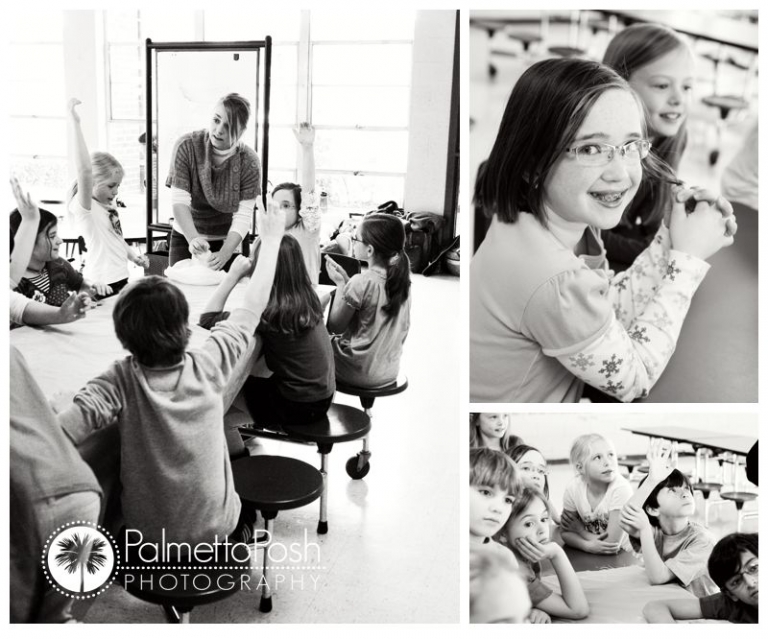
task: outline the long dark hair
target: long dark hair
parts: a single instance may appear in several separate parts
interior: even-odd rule
[[[291,334],[296,334],[313,327],[323,320],[322,306],[309,278],[299,243],[293,236],[284,235],[281,241],[273,286],[267,306],[262,315],[258,331]],[[254,268],[261,248],[260,241],[254,250]]]
[[[58,218],[51,212],[43,208],[39,208],[40,216],[37,232],[37,237],[42,233],[46,233],[50,227],[58,225]],[[15,236],[22,222],[22,218],[18,209],[14,209],[10,215],[10,252],[13,252]]]
[[[408,298],[410,286],[410,265],[408,257],[405,251],[405,232],[401,218],[389,214],[381,213],[372,213],[364,218],[362,223],[358,230],[361,240],[373,248],[375,255],[386,269],[386,290],[388,301],[382,308],[389,319],[397,316],[401,307]]]
[[[516,463],[527,453],[533,451],[543,456],[539,450],[534,447],[522,443],[505,450],[506,454]],[[543,492],[545,497],[549,498],[549,491],[548,476],[545,475]]]
[[[654,24],[635,24],[621,31],[612,39],[607,48],[602,62],[616,71],[623,78],[629,82],[633,73],[663,56],[679,48],[689,49],[688,43],[674,30],[662,25]],[[666,180],[657,180],[652,178],[641,182],[637,193],[624,212],[621,225],[631,224],[638,216],[652,225],[658,225],[664,217],[665,210],[669,205],[671,193],[671,183]],[[687,144],[687,129],[685,120],[674,136],[658,136],[653,139],[651,153],[677,172],[683,153]],[[649,131],[650,136],[654,137],[654,132]]]

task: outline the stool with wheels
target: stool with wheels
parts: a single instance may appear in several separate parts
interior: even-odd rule
[[[236,577],[224,583],[212,577],[211,562],[200,562],[189,558],[170,561],[145,561],[140,556],[137,544],[139,540],[133,536],[128,536],[124,528],[119,535],[122,547],[126,552],[120,572],[120,580],[125,590],[130,594],[141,600],[162,606],[169,623],[189,623],[191,610],[196,607],[225,599],[235,593],[235,585],[240,580]],[[234,575],[250,571],[249,554],[246,549],[235,548],[233,552],[220,554],[216,563],[217,569],[226,568]],[[224,587],[228,584],[233,587],[228,588]],[[125,542],[131,540],[131,544]]]
[[[317,531],[320,535],[328,532],[327,510],[328,458],[334,444],[357,440],[365,437],[370,432],[371,420],[367,414],[356,408],[338,404],[332,404],[324,418],[315,422],[303,425],[293,425],[287,424],[271,425],[250,424],[251,418],[243,414],[239,423],[244,424],[239,430],[243,434],[295,443],[316,445],[321,459],[320,471],[323,483],[323,491],[320,497],[320,513]],[[227,421],[231,423],[232,418],[228,413]]]
[[[361,404],[372,425],[372,407],[376,398],[399,394],[407,389],[408,385],[407,377],[400,375],[397,380],[389,385],[379,389],[369,389],[358,387],[336,380],[336,391],[349,395],[357,396],[360,400]],[[347,461],[346,470],[351,479],[362,479],[367,475],[370,469],[370,460],[369,437],[364,437],[362,451]]]
[[[259,608],[261,612],[270,612],[272,608],[271,592],[274,581],[268,562],[273,533],[273,522],[279,511],[301,507],[310,503],[319,498],[323,491],[323,479],[319,471],[309,464],[287,457],[262,455],[240,459],[232,464],[235,488],[243,503],[260,512],[265,521],[266,534],[266,544],[263,549],[263,578],[260,585],[261,597]]]

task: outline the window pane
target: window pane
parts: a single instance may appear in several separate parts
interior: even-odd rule
[[[410,89],[405,87],[390,87],[386,88],[368,87],[314,87],[312,98],[312,122],[317,125],[360,126],[380,126],[407,127],[409,122]]]
[[[273,38],[273,42],[284,41],[298,41],[300,34],[301,12],[297,10],[275,11],[271,9],[267,11],[220,11],[205,11],[204,18],[206,40],[213,41],[233,40],[238,41],[263,40],[267,34]]]
[[[30,191],[35,199],[39,201],[45,199],[64,200],[69,184],[67,173],[67,162],[65,158],[57,158],[41,157],[37,158],[19,157],[12,157],[9,161],[11,174],[17,177],[22,186]]]
[[[111,119],[145,119],[144,102],[144,63],[144,47],[139,45],[113,45],[109,46],[110,90]]]
[[[43,83],[47,84],[56,75],[55,81],[60,80],[63,85],[64,68],[63,57],[63,44],[19,44],[9,46],[10,59],[8,64],[4,65],[8,81],[26,81]]]
[[[312,85],[340,86],[410,86],[412,48],[410,44],[395,45],[365,44],[325,45],[317,44],[312,47],[313,60]]]
[[[144,122],[109,122],[107,130],[107,151],[113,155],[122,164],[124,171],[124,176],[119,193],[124,197],[128,194],[138,194],[142,192],[142,187],[140,180],[143,151],[143,146],[138,142],[138,138],[145,128]],[[163,175],[160,183],[164,183],[165,175]]]
[[[285,124],[292,125],[297,122],[297,99],[298,49],[297,45],[277,45],[272,48],[271,91],[271,101],[270,120],[272,124]]]
[[[334,206],[350,208],[352,212],[366,212],[375,208],[379,204],[393,199],[401,205],[403,202],[405,178],[400,176],[355,176],[348,174],[325,174],[319,170],[317,175],[319,187],[328,193],[329,203]]]
[[[104,11],[105,35],[107,41],[111,43],[122,42],[137,42],[141,40],[139,17],[139,11]]]
[[[53,75],[45,84],[39,81],[11,82],[9,86],[8,98],[9,102],[9,114],[21,116],[32,115],[63,118],[66,104],[63,73],[60,75]]]
[[[408,133],[404,131],[356,131],[334,130],[318,130],[316,134],[315,151],[317,168],[328,170],[367,171],[405,173],[407,167],[408,145]]]
[[[67,135],[67,128],[64,118],[56,119],[13,117],[10,121],[10,129],[8,139],[8,149],[11,154],[18,155],[42,155],[66,157],[67,151],[66,143]]]
[[[338,11],[311,11],[311,36],[313,41],[330,40],[356,41],[367,40],[413,40],[416,11],[382,11],[378,12],[370,11],[360,12]]]
[[[32,11],[18,12],[14,10],[4,16],[6,23],[9,41],[14,42],[63,42],[63,12],[45,8],[44,19],[41,19],[40,9]]]
[[[297,165],[297,160],[298,144],[291,129],[287,127],[270,126],[270,137],[268,178],[274,182],[272,166],[279,170],[289,170],[295,173]]]
[[[190,41],[195,39],[195,12],[190,10],[168,11],[158,10],[154,11],[140,11],[140,30],[142,43],[147,38],[151,38],[154,42],[175,41]]]

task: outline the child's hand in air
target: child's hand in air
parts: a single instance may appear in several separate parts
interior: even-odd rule
[[[279,243],[285,231],[285,219],[286,215],[285,211],[272,202],[268,202],[268,209],[265,211],[261,203],[261,199],[257,197],[257,229],[262,242],[270,241]]]
[[[330,257],[327,254],[324,258],[326,263],[327,274],[337,287],[343,286],[349,279],[349,277],[345,270]]]
[[[533,608],[528,618],[528,623],[533,624],[547,624],[551,623],[551,617],[545,612],[539,609]]]
[[[620,542],[611,542],[605,541],[607,537],[607,533],[604,534],[591,540],[586,543],[586,547],[587,551],[593,554],[607,554],[605,555],[617,554],[621,548]]]
[[[231,264],[227,275],[236,281],[238,281],[248,274],[251,270],[252,264],[250,260],[242,255],[238,255]]]
[[[665,480],[674,469],[670,461],[673,444],[663,439],[652,439],[649,445],[649,449],[647,454],[647,458],[649,465],[648,481],[649,485],[655,485]]]
[[[149,258],[145,255],[136,255],[134,259],[132,260],[134,264],[140,267],[145,269],[149,267]]]
[[[557,544],[550,541],[543,543],[527,537],[518,537],[514,542],[515,547],[521,556],[531,563],[536,563],[546,558],[551,559],[557,555],[558,551],[562,551],[561,547]]]
[[[75,123],[80,124],[80,117],[75,107],[83,103],[79,99],[75,98],[71,98],[68,102],[67,109],[68,113],[72,118]]]
[[[23,220],[26,220],[34,222],[39,220],[40,214],[37,204],[31,197],[29,193],[24,191],[16,177],[11,177],[10,181],[19,212]]]
[[[722,248],[732,244],[735,220],[730,215],[728,223],[719,210],[705,200],[699,201],[694,210],[689,215],[685,208],[685,202],[694,192],[690,190],[680,188],[673,191],[674,199],[670,221],[670,236],[672,248],[689,254],[704,261],[716,253]]]
[[[303,122],[293,128],[293,132],[298,142],[303,146],[309,146],[314,144],[315,136],[315,131],[313,126],[307,122]]]
[[[641,508],[628,502],[621,510],[619,523],[621,528],[634,537],[639,537],[643,530],[651,527],[650,521],[645,511]]]

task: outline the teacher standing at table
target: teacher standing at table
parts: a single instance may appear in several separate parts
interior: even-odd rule
[[[177,142],[172,153],[171,165],[166,185],[170,187],[174,218],[169,251],[169,265],[210,251],[209,266],[215,270],[228,268],[236,249],[250,230],[256,199],[261,194],[260,183],[261,168],[259,158],[254,150],[241,142],[251,111],[249,101],[238,93],[229,93],[216,103],[208,128],[183,135]]]

